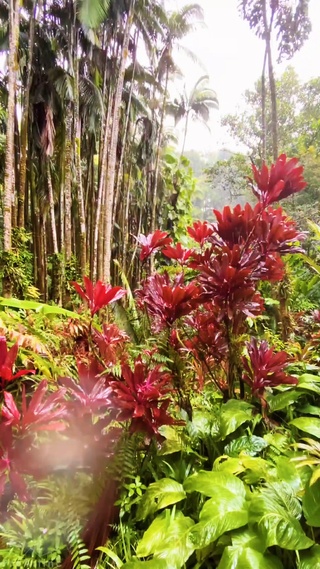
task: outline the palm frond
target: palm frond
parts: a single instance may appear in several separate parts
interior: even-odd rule
[[[80,2],[78,16],[81,23],[87,27],[92,29],[98,28],[101,23],[107,18],[109,11],[110,0],[81,0]]]

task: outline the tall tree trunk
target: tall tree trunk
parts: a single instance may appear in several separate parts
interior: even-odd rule
[[[137,52],[139,36],[139,30],[136,30],[134,40],[135,49],[134,53],[133,64],[132,78],[131,80],[129,96],[126,114],[124,130],[122,140],[121,149],[121,153],[119,161],[116,187],[114,203],[112,224],[114,227],[116,213],[120,191],[120,188],[123,175],[123,170],[124,160],[126,152],[126,147],[130,115],[132,98],[137,58]]]
[[[53,252],[55,256],[59,254],[57,234],[55,216],[54,194],[53,191],[49,160],[47,158],[47,177],[48,189],[49,205],[50,219],[52,234],[52,238]]]
[[[189,116],[189,111],[187,111],[185,123],[184,134],[183,138],[183,142],[181,151],[179,159],[179,165],[182,157],[183,157],[185,148],[187,134],[188,130]]]
[[[72,254],[72,218],[71,214],[72,204],[72,181],[71,177],[72,157],[72,108],[69,102],[66,109],[65,126],[66,131],[65,136],[65,150],[64,173],[64,241],[65,257],[67,262],[70,261]]]
[[[78,35],[76,28],[76,21],[74,24],[75,29],[74,70],[74,110],[75,132],[75,149],[74,147],[77,188],[77,201],[80,232],[79,244],[80,256],[80,268],[82,276],[86,271],[86,226],[84,200],[82,178],[81,155],[81,122],[79,110],[79,62],[77,57]]]
[[[266,82],[265,73],[267,57],[267,49],[265,49],[264,59],[261,80],[261,119],[262,141],[262,150],[261,155],[262,161],[267,161],[267,136],[266,113]]]
[[[113,230],[112,223],[113,206],[114,202],[116,165],[117,153],[117,146],[119,131],[119,126],[124,79],[126,63],[127,61],[131,27],[132,23],[133,15],[134,0],[131,0],[129,6],[124,33],[121,58],[119,67],[114,99],[110,145],[108,165],[106,179],[106,214],[104,232],[104,241],[105,247],[103,269],[103,278],[106,282],[110,280],[110,272],[112,245],[112,234]]]
[[[151,224],[151,231],[154,232],[156,228],[157,199],[157,195],[159,176],[160,161],[161,147],[163,131],[165,111],[167,102],[168,92],[169,72],[169,68],[167,64],[166,70],[163,102],[161,112],[160,123],[159,128],[155,166],[153,180],[152,201]]]
[[[20,170],[20,176],[18,196],[18,215],[17,217],[18,227],[24,227],[25,221],[25,205],[26,183],[27,178],[26,173],[27,162],[28,140],[29,110],[30,92],[32,80],[32,69],[35,29],[35,24],[37,5],[37,0],[33,0],[32,5],[32,11],[30,17],[28,52],[26,85],[24,93],[23,104],[23,108],[21,122],[21,147]]]
[[[266,51],[268,63],[268,71],[270,94],[271,101],[272,135],[272,144],[273,158],[275,162],[278,156],[278,135],[277,112],[277,104],[276,89],[274,73],[272,60],[271,37],[272,25],[273,27],[274,11],[275,9],[272,4],[272,10],[269,25],[267,18],[267,0],[264,0],[263,5],[263,13],[265,36],[266,47]]]
[[[11,251],[12,215],[12,209],[15,185],[15,162],[14,158],[15,154],[14,143],[15,119],[15,109],[17,62],[17,54],[19,39],[19,0],[9,0],[9,44],[8,67],[8,95],[6,145],[4,184],[3,204],[4,218],[3,247],[5,252]]]

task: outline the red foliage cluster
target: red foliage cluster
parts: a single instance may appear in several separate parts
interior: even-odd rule
[[[93,282],[87,277],[83,276],[84,285],[83,289],[77,282],[71,282],[75,289],[82,299],[89,307],[92,317],[101,309],[109,304],[118,300],[126,294],[126,291],[120,287],[113,287],[109,284],[103,283],[102,281],[98,281],[94,286]]]
[[[172,239],[168,235],[168,233],[158,230],[157,229],[154,233],[147,236],[140,234],[138,238],[136,238],[138,243],[141,245],[140,260],[145,261],[151,254],[156,252],[163,248],[168,246],[172,243]]]
[[[152,329],[156,332],[170,326],[179,318],[189,313],[199,304],[201,289],[195,282],[184,284],[184,277],[183,272],[176,276],[171,283],[168,273],[161,274],[155,274],[148,278],[143,284],[143,288],[135,292],[141,308],[145,307],[152,318]]]
[[[284,369],[289,363],[289,358],[287,353],[283,351],[275,353],[273,348],[265,341],[258,342],[254,337],[247,344],[248,358],[243,356],[242,361],[244,369],[243,379],[250,387],[253,395],[261,399],[263,398],[266,387],[275,387],[279,385],[286,384],[297,385],[298,379],[285,373]]]
[[[131,420],[131,432],[137,431],[145,432],[151,436],[157,434],[160,426],[177,423],[167,412],[171,399],[168,395],[172,393],[171,375],[167,372],[163,371],[159,365],[150,370],[143,363],[140,356],[135,362],[133,371],[128,365],[123,365],[121,379],[109,382],[110,388],[112,389],[111,400],[115,408],[118,408],[117,417],[117,421],[126,421]]]
[[[253,193],[264,207],[274,202],[285,198],[304,189],[307,185],[303,177],[303,166],[297,166],[298,162],[298,158],[293,158],[287,161],[286,155],[282,154],[278,158],[275,164],[269,170],[264,162],[260,171],[254,165],[252,166],[254,178],[251,182]]]
[[[25,375],[35,373],[35,370],[20,370],[15,373],[13,371],[17,356],[18,352],[18,343],[16,343],[8,350],[6,338],[4,336],[0,336],[0,376],[1,388],[4,388],[6,383],[13,381]]]

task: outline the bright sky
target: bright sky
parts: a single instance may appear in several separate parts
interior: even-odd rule
[[[213,150],[217,147],[230,146],[230,140],[219,124],[219,116],[236,111],[238,105],[241,101],[241,95],[248,88],[252,88],[256,80],[260,77],[262,68],[264,51],[264,42],[256,37],[254,33],[249,27],[248,23],[242,20],[237,9],[238,0],[197,0],[204,10],[206,28],[199,27],[183,42],[188,48],[194,51],[204,64],[205,72],[194,65],[182,55],[178,55],[179,61],[185,75],[187,85],[193,85],[199,77],[206,72],[210,78],[210,86],[217,92],[220,105],[220,112],[212,111],[211,136],[204,127],[193,124],[187,141],[187,147],[202,150]],[[303,81],[320,75],[320,0],[309,0],[309,13],[312,23],[312,31],[307,41],[301,50],[289,61],[283,62],[280,66],[275,63],[275,71],[280,75],[287,65],[293,65]],[[167,0],[168,9],[176,9],[192,0]]]

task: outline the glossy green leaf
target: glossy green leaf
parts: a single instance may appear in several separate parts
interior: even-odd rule
[[[138,520],[142,519],[158,510],[183,500],[186,496],[183,486],[175,480],[168,478],[165,478],[153,483],[148,487],[139,504],[137,515]]]
[[[296,390],[290,389],[288,391],[271,396],[267,398],[268,405],[270,413],[277,411],[285,409],[291,405],[300,397],[304,394],[301,392],[297,392]]]
[[[294,550],[306,549],[312,546],[314,542],[306,536],[297,518],[300,514],[301,507],[299,501],[295,497],[290,486],[284,483],[270,484],[259,492],[255,493],[250,503],[249,510],[249,523],[254,525],[254,526],[265,541],[267,547],[277,545],[283,549]]]
[[[301,552],[300,557],[300,562],[298,566],[298,569],[320,569],[320,545],[314,545],[312,548],[306,551]]]
[[[246,525],[248,521],[248,514],[247,505],[243,499],[242,503],[233,496],[229,497],[227,491],[224,495],[224,500],[211,499],[206,502],[200,514],[200,520],[190,531],[189,538],[195,549],[202,549],[218,539],[222,535],[229,531]]]
[[[313,417],[300,417],[291,421],[290,424],[303,431],[315,436],[315,437],[320,438],[320,419]]]
[[[50,305],[34,301],[23,300],[12,298],[8,298],[0,297],[0,306],[12,308],[16,308],[22,310],[33,310],[39,314],[50,315],[62,315],[67,317],[80,319],[82,316],[77,313],[63,308],[56,305]]]
[[[188,492],[195,490],[213,497],[205,503],[200,513],[199,522],[190,530],[189,539],[193,543],[195,548],[200,549],[205,547],[217,539],[226,532],[232,529],[236,529],[247,524],[248,518],[248,511],[245,487],[241,480],[232,475],[228,475],[220,472],[207,472],[203,471],[190,477],[185,483],[185,487]]]
[[[146,561],[142,561],[136,560],[126,563],[122,565],[121,569],[170,569],[167,564],[166,560],[160,559],[151,559],[153,560]]]
[[[253,435],[249,436],[245,435],[230,442],[224,449],[224,453],[232,457],[236,457],[242,452],[247,455],[255,456],[268,446],[268,444],[263,438]]]
[[[314,527],[320,527],[320,480],[317,480],[314,484],[307,486],[303,498],[302,502],[304,515],[308,524]]]
[[[221,406],[220,427],[220,434],[222,439],[226,438],[227,435],[234,432],[242,425],[247,422],[253,422],[252,406],[247,403],[243,401],[237,400],[231,400]]]
[[[251,548],[260,552],[264,554],[266,547],[260,535],[251,529],[242,528],[232,532],[232,546],[243,548],[241,547]]]
[[[245,488],[243,482],[235,476],[221,472],[213,472],[201,470],[188,478],[183,485],[186,492],[191,492],[196,491],[204,494],[209,497],[218,497],[221,491],[225,490],[240,497],[245,498]]]
[[[269,554],[264,554],[254,549],[245,547],[225,547],[222,557],[217,569],[283,569],[283,566],[280,560]]]
[[[194,523],[192,519],[184,516],[181,512],[177,512],[174,517],[166,511],[156,518],[148,529],[144,534],[138,545],[136,553],[138,557],[146,557],[153,554],[156,558],[166,559],[171,569],[180,569],[194,551],[194,547],[188,538],[188,534]]]

